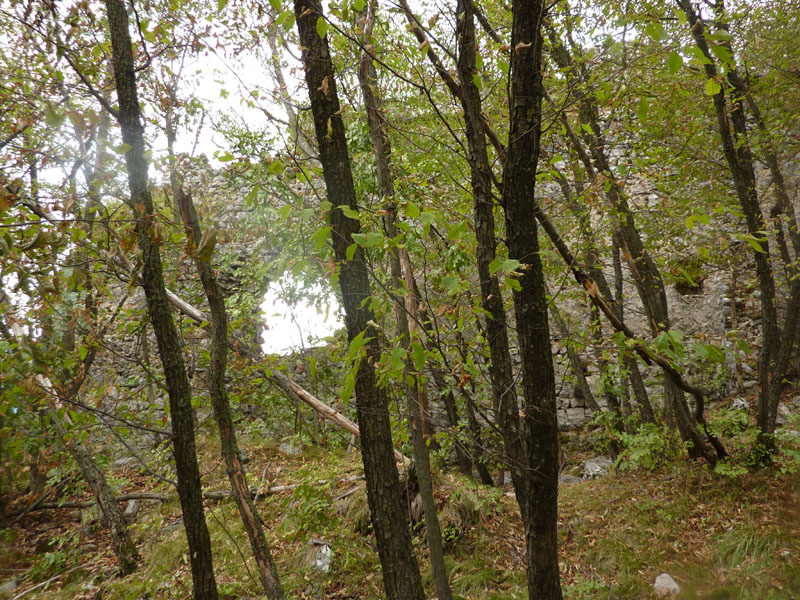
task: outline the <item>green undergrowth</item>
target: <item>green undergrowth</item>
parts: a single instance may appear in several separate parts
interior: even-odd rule
[[[651,585],[659,573],[669,572],[682,587],[682,600],[790,600],[800,597],[800,486],[795,475],[781,473],[776,469],[729,479],[687,461],[677,460],[654,471],[616,472],[602,479],[567,485],[561,488],[559,533],[562,580],[566,600],[655,599]],[[361,472],[357,454],[305,446],[301,455],[287,456],[275,444],[246,445],[254,484],[297,487],[258,499],[282,582],[290,599],[353,598],[382,599],[381,574],[369,521],[363,482],[355,479]],[[523,534],[515,500],[510,491],[488,488],[451,473],[437,472],[434,477],[452,587],[456,599],[507,600],[527,598]],[[179,599],[190,597],[191,579],[185,536],[181,528],[164,535],[164,527],[181,517],[177,500],[151,505],[133,529],[144,560],[138,572],[124,579],[110,578],[114,558],[105,547],[105,570],[86,569],[46,589],[31,591],[26,598],[95,598],[99,590],[104,600]],[[224,600],[262,597],[249,545],[232,500],[206,503],[219,589]],[[228,487],[216,444],[212,437],[201,442],[204,484],[212,490]],[[415,545],[429,597],[434,594],[422,524],[413,525]],[[328,542],[333,550],[329,573],[320,573],[310,565],[314,539]],[[100,545],[83,538],[86,553]],[[418,505],[411,500],[411,514],[421,520]]]

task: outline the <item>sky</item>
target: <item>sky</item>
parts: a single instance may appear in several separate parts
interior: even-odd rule
[[[322,344],[321,338],[332,335],[335,331],[343,326],[339,304],[334,294],[327,294],[327,303],[323,302],[319,308],[302,299],[292,306],[281,299],[281,289],[285,286],[291,286],[292,280],[285,275],[281,280],[273,283],[267,292],[261,307],[266,328],[262,333],[262,347],[265,353],[286,354]],[[318,286],[309,290],[309,296],[322,293],[322,288]]]
[[[324,294],[320,285],[308,290],[308,297],[327,297],[327,302],[321,301],[319,307],[302,299],[291,305],[283,300],[281,290],[296,287],[296,282],[286,276],[270,285],[261,306],[265,328],[262,334],[262,347],[265,353],[287,354],[320,344],[322,339],[343,326],[338,301],[333,293]],[[211,113],[223,113],[231,117],[238,117],[254,130],[268,126],[268,120],[263,111],[249,106],[240,100],[251,92],[244,80],[271,81],[255,58],[244,54],[232,59],[213,52],[185,66],[186,78],[186,93],[197,94]],[[199,132],[180,131],[176,144],[176,152],[205,154],[212,166],[219,168],[224,164],[214,158],[215,151],[225,151],[225,139],[207,122]],[[281,107],[267,100],[265,105],[271,113],[283,114]],[[284,73],[288,80],[291,75]],[[228,93],[220,93],[224,88]]]

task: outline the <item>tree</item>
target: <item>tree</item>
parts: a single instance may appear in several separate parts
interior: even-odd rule
[[[136,229],[142,264],[142,280],[147,302],[149,316],[156,338],[169,396],[173,443],[178,483],[178,490],[189,547],[195,598],[199,600],[216,600],[218,596],[214,574],[210,538],[205,519],[200,478],[196,454],[190,389],[181,347],[172,317],[163,279],[160,253],[155,234],[155,219],[152,196],[149,186],[141,113],[139,105],[134,61],[128,25],[128,15],[122,0],[107,0],[106,5],[113,56],[114,77],[119,108],[111,110],[121,126],[123,141],[128,147],[125,155],[130,193],[127,203],[136,220]]]
[[[364,465],[371,518],[383,571],[384,589],[388,598],[402,600],[423,599],[424,595],[400,494],[399,478],[394,460],[386,392],[377,385],[374,365],[380,358],[379,332],[375,327],[374,316],[367,302],[370,295],[370,286],[363,248],[354,242],[354,235],[360,233],[359,221],[350,215],[358,210],[345,134],[321,5],[318,0],[297,0],[294,5],[315,129],[330,208],[331,239],[338,268],[338,277],[351,351],[358,352],[359,362],[355,383],[356,407],[361,435],[361,452]]]
[[[755,241],[753,252],[761,295],[762,347],[759,363],[760,391],[758,401],[758,424],[765,456],[758,460],[766,460],[775,450],[774,438],[777,410],[784,384],[784,379],[798,334],[800,303],[800,280],[795,273],[783,328],[779,327],[776,297],[776,288],[769,242],[765,234],[767,227],[759,201],[754,164],[755,160],[749,139],[750,135],[746,112],[748,105],[756,120],[763,126],[763,121],[753,98],[739,74],[726,21],[725,6],[722,0],[714,2],[716,32],[711,33],[708,25],[688,0],[676,0],[685,16],[695,44],[704,58],[704,71],[708,79],[705,88],[707,94],[712,96],[722,148],[746,223],[747,232]],[[779,194],[778,212],[791,210],[791,204],[786,202],[783,178],[774,151],[767,151],[767,161]],[[797,226],[794,222],[790,230],[795,241],[795,251],[800,250],[800,243],[797,239]],[[722,62],[726,74],[721,74],[717,62]],[[716,51],[712,53],[709,37]]]

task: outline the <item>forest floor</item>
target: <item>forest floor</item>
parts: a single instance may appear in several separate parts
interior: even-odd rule
[[[795,600],[800,598],[800,481],[796,474],[781,474],[777,468],[733,477],[719,476],[701,464],[680,459],[655,471],[614,472],[602,478],[564,485],[560,488],[560,558],[566,600],[652,599],[655,576],[667,571],[681,585],[681,599],[724,600]],[[371,534],[359,458],[351,452],[308,446],[298,455],[283,454],[274,441],[252,439],[242,445],[249,457],[254,486],[297,486],[290,490],[259,496],[258,503],[287,596],[298,599],[381,599],[380,569]],[[80,509],[30,511],[4,532],[0,554],[0,583],[17,577],[20,583],[6,598],[100,600],[157,600],[190,597],[191,584],[185,536],[178,524],[181,511],[173,492],[153,485],[153,480],[130,465],[116,472],[113,482],[119,493],[160,491],[169,495],[168,501],[146,500],[132,530],[144,560],[138,572],[122,580],[114,576],[115,562],[107,533],[82,528]],[[512,600],[526,598],[524,543],[518,510],[511,489],[488,488],[459,475],[440,471],[434,475],[453,594],[462,599]],[[224,600],[261,598],[247,540],[232,501],[207,501],[207,519],[212,538],[218,586]],[[204,483],[212,490],[225,490],[227,482],[216,443],[211,435],[200,443]],[[416,526],[414,538],[427,589],[433,594],[422,525]],[[313,566],[318,551],[325,543],[332,549],[327,573]],[[88,499],[86,491],[74,490],[69,500]],[[17,498],[17,507],[30,500]]]

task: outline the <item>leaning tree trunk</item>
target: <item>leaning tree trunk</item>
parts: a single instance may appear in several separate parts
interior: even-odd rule
[[[142,278],[150,319],[155,335],[168,391],[179,496],[186,530],[195,596],[196,600],[217,600],[218,596],[214,574],[210,538],[204,514],[200,476],[196,454],[190,387],[179,338],[171,315],[163,278],[160,250],[156,240],[154,207],[148,184],[148,166],[145,149],[141,111],[139,105],[133,55],[126,6],[121,0],[105,0],[111,38],[115,81],[119,107],[114,113],[120,125],[123,139],[129,150],[125,154],[130,192],[128,204],[136,219],[136,229],[142,264]]]
[[[779,328],[775,285],[768,241],[762,236],[767,227],[759,203],[756,183],[754,159],[748,136],[748,128],[744,108],[747,92],[736,71],[736,65],[727,66],[727,81],[733,89],[730,100],[726,99],[724,84],[719,86],[719,91],[712,97],[723,152],[732,178],[739,203],[745,218],[747,232],[759,240],[760,249],[753,252],[761,295],[762,348],[759,360],[759,379],[760,387],[757,410],[757,420],[765,461],[775,449],[774,435],[778,406],[783,386],[783,382],[797,334],[798,313],[800,309],[800,278],[795,279],[791,287],[791,298],[783,331]],[[704,70],[707,77],[723,83],[706,36],[706,25],[688,0],[676,0],[677,4],[685,13],[695,44],[705,58]],[[714,4],[720,16],[724,14],[724,3],[720,0]],[[770,167],[777,167],[777,158],[774,162]],[[734,55],[729,45],[730,57]],[[774,170],[773,176],[781,173]]]
[[[668,306],[663,280],[655,263],[645,247],[622,186],[611,176],[611,170],[606,151],[596,102],[591,94],[585,94],[578,100],[580,121],[589,127],[580,129],[580,137],[572,129],[566,119],[562,119],[570,143],[583,164],[588,176],[595,178],[602,177],[605,184],[605,196],[617,215],[615,224],[623,252],[647,316],[650,329],[653,336],[670,329]],[[724,449],[714,454],[704,440],[697,423],[691,414],[683,391],[672,377],[664,377],[665,411],[673,416],[682,438],[687,443],[689,455],[695,458],[702,457],[713,465],[717,459],[726,456]],[[557,37],[554,30],[549,28],[550,53],[559,68],[573,70],[576,80],[588,78],[585,66],[577,62],[566,47]],[[715,451],[718,446],[712,441]]]
[[[561,600],[557,536],[557,503],[559,452],[555,386],[548,322],[548,312],[543,271],[539,250],[536,216],[532,199],[540,148],[543,88],[542,83],[542,38],[541,25],[546,5],[540,0],[514,0],[511,45],[509,110],[510,114],[509,140],[503,180],[503,196],[509,256],[520,262],[519,290],[514,292],[515,318],[521,356],[524,403],[521,411],[526,451],[526,487],[521,489],[515,484],[518,502],[528,507],[521,512],[529,517],[524,521],[528,564],[528,593],[531,600]]]
[[[210,260],[213,249],[214,234],[204,238],[191,196],[175,183],[173,190],[188,237],[195,242],[194,261],[210,307],[212,336],[208,384],[212,406],[220,435],[221,451],[225,462],[232,493],[249,540],[262,586],[269,600],[284,600],[285,596],[264,532],[263,523],[259,516],[249,490],[237,443],[225,381],[228,349],[228,320],[222,291],[215,276]],[[200,244],[201,240],[206,240],[205,246]]]
[[[136,571],[140,559],[135,545],[128,530],[128,525],[116,501],[115,496],[105,477],[92,458],[86,447],[73,437],[69,436],[55,408],[50,408],[49,412],[50,422],[62,443],[75,460],[81,472],[83,478],[89,486],[101,511],[102,519],[111,533],[112,547],[120,565],[120,575],[125,576]]]
[[[376,321],[367,301],[371,292],[364,249],[354,244],[353,235],[360,231],[359,220],[348,217],[341,209],[358,210],[347,145],[327,38],[321,38],[317,30],[318,20],[323,18],[321,0],[297,0],[294,7],[305,69],[305,73],[328,198],[332,205],[329,215],[335,260],[339,268],[339,281],[349,341],[362,334],[367,341],[364,346],[365,355],[360,362],[355,381],[356,407],[361,435],[361,451],[367,485],[367,494],[383,575],[386,597],[395,600],[421,600],[425,597],[401,497],[399,478],[393,454],[387,392],[378,387],[374,365],[380,359],[379,332],[371,325]],[[349,259],[347,250],[352,244],[356,250]]]

